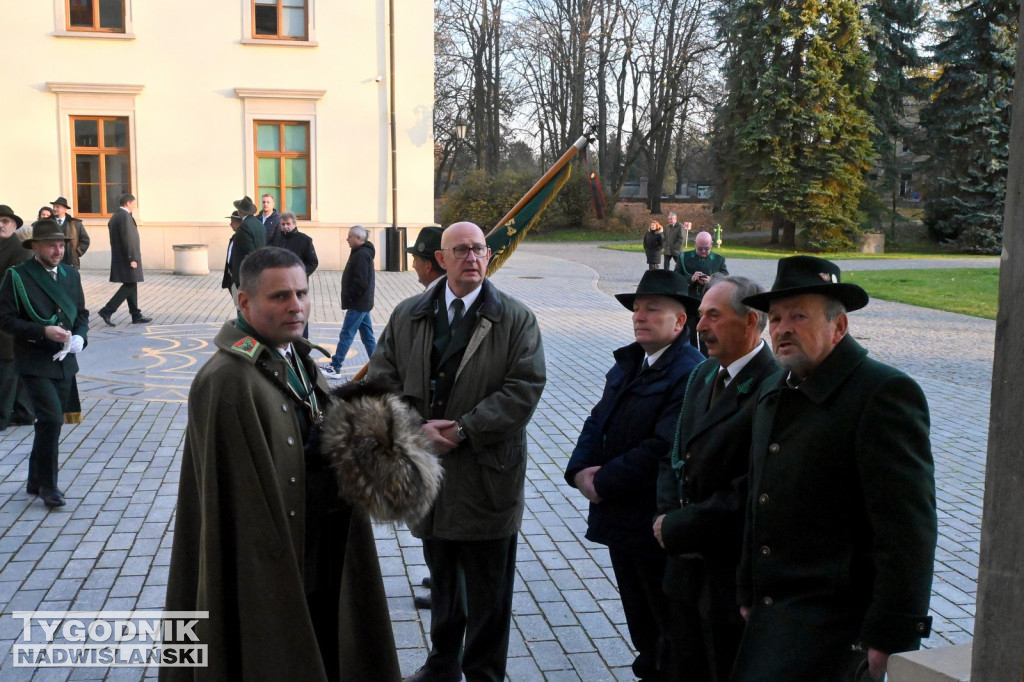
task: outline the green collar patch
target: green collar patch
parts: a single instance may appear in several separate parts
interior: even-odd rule
[[[250,336],[245,336],[231,346],[232,349],[245,355],[252,358],[258,350],[260,346],[260,343]]]

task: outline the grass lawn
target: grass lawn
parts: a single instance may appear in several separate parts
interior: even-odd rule
[[[795,255],[803,252],[790,249],[783,249],[763,243],[756,238],[739,242],[727,243],[714,251],[729,259],[752,259],[779,258]],[[876,260],[913,258],[918,259],[938,259],[968,257],[977,257],[938,251],[907,250],[880,254],[869,254],[854,252],[819,254],[812,254],[835,260],[860,259]],[[643,248],[640,242],[633,241],[627,243],[606,245],[601,248],[634,252],[642,252]],[[693,249],[692,242],[687,249]]]
[[[843,273],[843,281],[857,284],[863,287],[871,297],[990,319],[996,319],[998,296],[998,268],[952,268],[947,269],[892,270],[872,271],[847,271]]]

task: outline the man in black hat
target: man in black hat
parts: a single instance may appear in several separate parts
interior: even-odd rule
[[[928,608],[937,533],[933,463],[929,443],[929,413],[925,396],[917,383],[899,370],[866,357],[868,352],[849,335],[847,312],[864,308],[869,298],[861,287],[840,282],[840,268],[826,260],[805,255],[781,259],[772,291],[744,299],[745,304],[767,312],[773,350],[783,370],[764,384],[758,396],[753,423],[746,529],[738,580],[740,605],[748,622],[737,660],[734,681],[789,680],[831,682],[869,673],[872,679],[882,679],[890,654],[917,649],[930,630]]]
[[[697,328],[708,347],[709,359],[695,369],[688,384],[671,451],[662,458],[658,479],[658,517],[654,524],[654,535],[669,554],[664,584],[670,609],[669,646],[672,662],[672,679],[728,681],[745,624],[736,608],[736,570],[742,544],[746,476],[749,460],[752,417],[758,388],[779,369],[771,350],[761,337],[767,321],[766,314],[743,304],[742,299],[765,290],[747,278],[730,276],[716,281],[701,300]]]
[[[123,193],[118,200],[119,206],[108,222],[111,254],[110,281],[122,284],[107,303],[97,313],[107,326],[115,326],[110,318],[123,302],[127,302],[132,324],[148,324],[153,319],[143,314],[138,304],[138,283],[144,281],[144,275],[142,263],[140,235],[133,214],[136,198],[131,193]]]
[[[69,213],[70,207],[65,198],[61,196],[51,203],[55,220],[69,239],[69,243],[65,251],[64,262],[76,268],[80,268],[80,259],[88,250],[90,243],[90,238],[81,220],[76,218]]]
[[[88,313],[78,271],[62,264],[67,238],[53,220],[34,222],[32,235],[21,246],[34,252],[34,257],[8,270],[0,286],[0,328],[10,331],[14,339],[14,355],[18,373],[25,383],[36,417],[34,438],[30,457],[26,492],[31,495],[40,495],[47,507],[60,507],[66,503],[58,484],[58,444],[65,413],[73,412],[78,401],[73,380],[78,370],[77,355],[85,346],[88,328]]]
[[[13,351],[13,339],[7,329],[0,329],[0,431],[4,430],[10,425],[30,425],[34,421],[30,402],[24,382],[19,379],[15,366]],[[22,248],[20,239],[14,236],[14,232],[24,224],[8,205],[0,205],[0,280],[9,268],[31,258],[31,251]]]
[[[266,231],[259,219],[254,216],[258,208],[249,196],[245,196],[241,199],[233,202],[241,224],[236,228],[234,222],[234,213],[232,217],[232,227],[235,231],[229,246],[228,265],[231,275],[231,281],[228,287],[237,306],[237,292],[240,287],[240,267],[244,258],[254,251],[267,245],[266,238]]]
[[[635,342],[613,352],[615,363],[608,373],[603,395],[585,422],[565,473],[565,480],[583,494],[590,503],[586,539],[608,546],[633,647],[639,652],[632,666],[634,675],[644,680],[661,679],[667,672],[665,637],[668,614],[662,588],[667,555],[650,530],[656,511],[656,485],[659,461],[670,449],[689,373],[705,358],[690,344],[685,330],[688,318],[696,318],[698,301],[687,295],[687,282],[675,272],[651,269],[644,274],[635,293],[615,295],[622,305],[632,311]]]
[[[441,237],[444,230],[439,226],[428,226],[421,229],[413,246],[406,249],[407,253],[413,256],[413,268],[417,275],[419,283],[428,289],[446,272],[436,258],[436,252],[441,250]]]

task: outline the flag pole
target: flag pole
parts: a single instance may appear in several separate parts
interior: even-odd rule
[[[513,217],[528,203],[533,199],[536,195],[554,176],[558,174],[561,170],[589,141],[588,135],[582,135],[548,170],[534,185],[496,225],[486,236],[490,236]]]

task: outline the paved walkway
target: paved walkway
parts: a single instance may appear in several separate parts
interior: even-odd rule
[[[16,610],[160,609],[163,605],[189,382],[198,366],[211,354],[213,333],[233,313],[229,297],[219,287],[220,276],[176,277],[166,273],[148,273],[139,298],[153,325],[129,326],[125,311],[115,315],[116,329],[94,319],[79,378],[85,421],[63,430],[61,480],[69,505],[51,513],[23,492],[32,428],[19,426],[0,433],[0,679],[134,679],[156,676],[154,669],[12,669],[11,648],[21,630],[10,614]],[[641,255],[599,249],[591,245],[528,244],[494,277],[497,285],[528,303],[536,311],[545,337],[549,382],[529,432],[528,504],[520,544],[509,671],[510,680],[630,680],[631,652],[606,550],[583,540],[586,500],[563,483],[562,472],[583,420],[600,394],[611,350],[631,340],[629,315],[609,294],[632,290],[644,270]],[[851,331],[876,357],[905,369],[921,383],[931,404],[941,530],[932,603],[935,627],[927,646],[967,641],[973,626],[994,322],[874,300],[868,308],[851,316]],[[420,545],[404,528],[387,525],[375,529],[403,672],[413,672],[425,658],[430,614],[412,609],[412,596],[425,572]],[[339,272],[320,272],[313,277],[313,339],[332,350],[340,325]],[[419,291],[413,273],[378,273],[377,331],[396,302]],[[83,272],[88,305],[95,310],[115,289],[102,272]],[[732,270],[771,285],[774,261],[733,261]],[[366,359],[358,340],[344,369],[353,373]],[[903,267],[892,261],[850,261],[844,267]],[[919,261],[925,267],[948,266],[944,261]],[[995,265],[995,259],[979,259],[979,265]]]

